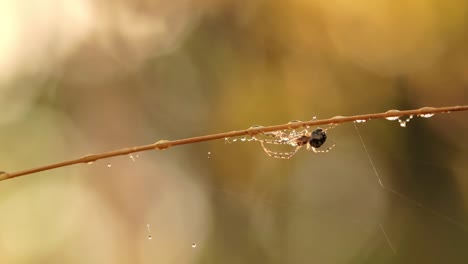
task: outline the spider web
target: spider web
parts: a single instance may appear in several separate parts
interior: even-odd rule
[[[430,236],[430,232],[434,232],[436,241],[426,243],[446,243],[450,240],[446,237],[440,237],[445,233],[450,234],[455,237],[458,244],[453,242],[455,246],[452,251],[447,250],[441,252],[458,253],[462,252],[457,250],[457,245],[468,242],[467,228],[462,217],[458,215],[459,211],[445,208],[443,204],[434,203],[423,191],[416,192],[402,185],[398,186],[386,175],[381,175],[380,164],[375,163],[375,157],[368,148],[363,136],[357,127],[359,124],[354,124],[355,136],[355,143],[361,146],[362,152],[361,158],[371,170],[366,176],[373,176],[373,180],[369,179],[367,181],[375,187],[371,187],[378,191],[389,200],[389,208],[386,217],[374,223],[380,235],[380,240],[394,257],[399,258],[408,258],[413,249],[427,245],[422,243],[414,245],[403,241],[406,235],[404,230],[397,224],[414,221],[420,221],[416,225],[419,232],[425,232],[423,237]],[[269,196],[268,191],[263,195],[254,192],[250,194],[235,192],[227,190],[217,189],[230,196],[240,196],[249,203],[260,202],[265,205],[277,208],[284,208],[280,210],[290,210],[299,211],[303,214],[308,215],[314,206],[297,200],[289,201],[280,201],[275,198],[266,198]],[[405,219],[392,208],[411,211],[413,215],[412,220]],[[420,178],[413,184],[413,188],[420,189],[426,188],[425,182],[427,179]],[[332,158],[327,155],[316,155],[312,153],[304,153],[303,155],[313,155],[313,159],[323,159]],[[429,170],[433,170],[434,164],[428,161]],[[348,219],[349,223],[362,221],[358,220]],[[425,260],[431,259],[431,254],[427,254]],[[405,173],[401,173],[400,177],[406,177]],[[302,159],[296,156],[291,160]],[[452,259],[457,259],[457,256],[451,255]],[[316,177],[319,172],[314,172],[314,177]],[[381,169],[387,174],[389,170]],[[440,178],[445,176],[438,172]],[[351,190],[356,186],[348,186]],[[338,148],[342,144],[338,141]],[[368,225],[373,221],[368,222],[364,225]],[[365,173],[360,176],[366,177]],[[419,162],[424,162],[424,158]],[[319,214],[315,217],[320,218]],[[273,163],[275,159],[271,159]],[[324,211],[331,209],[324,209]]]
[[[437,200],[438,193],[433,193],[434,199],[429,199],[430,195],[422,195],[410,190],[402,191],[390,186],[391,182],[386,182],[382,177],[377,166],[374,161],[359,130],[357,124],[353,124],[361,145],[369,164],[372,169],[372,173],[375,177],[375,181],[379,188],[390,196],[397,199],[399,203],[404,203],[423,212],[427,215],[424,219],[420,217],[420,220],[425,221],[431,216],[437,221],[442,223],[447,226],[450,226],[456,229],[463,238],[464,243],[468,242],[467,237],[468,236],[467,227],[463,220],[459,220],[455,215],[461,210],[460,208],[449,210],[441,210],[443,209],[447,209],[440,205],[440,201]],[[383,236],[394,254],[398,254],[398,247],[396,247],[392,241],[391,236],[386,230],[385,226],[381,223],[379,223]],[[423,179],[422,177],[418,177],[420,182],[413,185],[419,188],[419,193],[423,192],[422,189],[427,188],[427,183],[424,182],[432,179]],[[437,181],[443,183],[448,175],[444,175],[440,174]],[[426,163],[424,167],[433,167],[435,164]],[[431,225],[433,229],[438,228],[440,225]],[[435,170],[433,168],[427,170],[429,173],[423,175],[429,175],[431,170]],[[438,208],[432,206],[434,203]],[[442,190],[447,186],[442,186]],[[428,222],[433,222],[433,220],[429,220]],[[436,187],[433,191],[437,191]],[[456,199],[452,198],[452,202]],[[417,194],[413,196],[414,192]],[[425,224],[423,221],[421,225]],[[453,194],[448,196],[454,196]]]
[[[213,182],[202,179],[198,181],[182,181],[178,184],[187,184],[212,198],[216,222],[212,228],[213,238],[208,242],[194,238],[198,249],[208,247],[211,252],[228,251],[220,255],[218,263],[229,258],[229,249],[236,249],[232,257],[239,263],[362,263],[394,263],[430,263],[442,256],[449,263],[464,263],[457,260],[466,259],[464,245],[468,245],[468,236],[463,217],[457,214],[457,210],[437,203],[437,193],[432,189],[431,195],[425,194],[429,177],[415,178],[398,184],[398,180],[411,178],[411,173],[403,168],[414,161],[401,154],[396,163],[387,152],[380,159],[379,146],[365,133],[368,128],[374,133],[379,130],[367,123],[340,126],[329,133],[329,143],[336,142],[337,148],[326,154],[318,154],[301,150],[293,158],[286,161],[269,157],[264,152],[258,142],[248,137],[234,141],[247,143],[232,145],[216,144],[220,149],[209,149],[208,156],[202,155],[199,161],[204,161],[204,171],[214,162],[220,162],[222,170],[215,173]],[[423,156],[418,156],[418,161],[429,168],[420,175],[427,175],[426,171],[434,171],[439,180],[446,177],[443,172],[437,170],[435,164]],[[400,133],[411,133],[412,127],[404,129],[398,128],[391,132],[394,138],[400,138]],[[252,262],[251,247],[262,255]],[[388,157],[395,167],[390,169],[384,165]],[[401,149],[419,149],[417,145],[411,145]],[[153,229],[146,234],[156,237]],[[361,132],[357,127],[366,127]],[[343,134],[349,141],[342,140]]]

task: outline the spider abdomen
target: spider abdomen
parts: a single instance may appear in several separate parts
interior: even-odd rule
[[[326,132],[322,129],[320,128],[318,128],[311,133],[311,138],[309,142],[310,145],[315,148],[318,148],[324,144],[327,138]]]

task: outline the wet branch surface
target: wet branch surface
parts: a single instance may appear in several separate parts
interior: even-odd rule
[[[314,120],[299,122],[292,122],[285,124],[269,126],[255,126],[247,129],[194,137],[175,140],[160,140],[155,143],[146,145],[125,148],[117,150],[96,154],[90,154],[79,158],[15,172],[10,173],[6,172],[0,172],[0,181],[26,175],[81,163],[90,163],[111,157],[152,150],[163,150],[175,146],[207,141],[227,138],[241,136],[254,136],[258,134],[287,129],[295,129],[313,126],[338,124],[347,122],[362,121],[366,121],[374,119],[389,118],[396,118],[404,116],[417,116],[426,117],[440,113],[449,113],[459,111],[468,111],[468,104],[461,106],[437,107],[425,107],[417,109],[400,111],[398,110],[390,110],[386,112],[378,113],[349,116],[336,116],[328,119]]]

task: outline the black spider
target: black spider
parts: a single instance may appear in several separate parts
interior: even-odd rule
[[[312,132],[311,135],[309,143],[312,147],[317,148],[318,148],[324,144],[327,138],[326,131],[321,128],[318,128]]]

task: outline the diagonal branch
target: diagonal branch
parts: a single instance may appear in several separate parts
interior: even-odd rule
[[[252,136],[262,133],[287,129],[295,129],[303,127],[338,124],[347,122],[385,118],[397,117],[413,115],[420,116],[425,116],[440,113],[448,113],[458,111],[468,111],[468,104],[461,106],[437,107],[424,107],[419,109],[399,111],[397,110],[391,110],[381,113],[367,114],[351,116],[337,116],[327,119],[306,121],[302,122],[292,122],[285,124],[263,127],[259,126],[255,126],[247,129],[221,133],[201,136],[182,139],[169,141],[170,140],[161,140],[153,144],[131,147],[98,154],[92,154],[84,156],[80,158],[65,161],[12,173],[0,172],[0,181],[26,175],[67,166],[80,163],[90,163],[98,160],[121,155],[127,155],[133,153],[151,150],[163,150],[175,146],[207,141],[227,138],[247,135]]]

